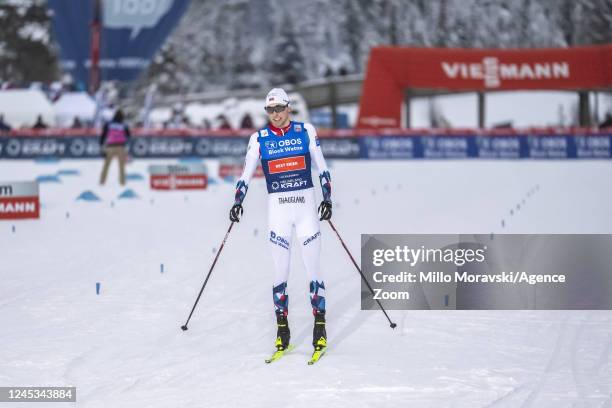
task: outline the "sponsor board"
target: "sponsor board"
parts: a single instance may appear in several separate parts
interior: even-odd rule
[[[38,183],[34,182],[0,182],[0,219],[36,219],[40,218],[40,207]]]
[[[149,174],[154,175],[163,175],[167,174],[182,175],[189,175],[206,174],[207,172],[206,166],[202,164],[182,164],[178,165],[149,165]]]
[[[220,178],[233,177],[240,177],[242,173],[243,169],[243,165],[239,163],[219,163],[218,175]]]
[[[223,161],[219,163],[218,174],[219,178],[233,177],[237,178],[241,176],[243,171],[243,165],[241,162],[233,161]],[[261,165],[258,165],[253,175],[254,178],[259,178],[264,177],[264,174]]]
[[[463,80],[482,80],[485,88],[499,88],[502,84],[502,80],[510,80],[537,81],[555,79],[570,79],[570,63],[566,61],[552,61],[533,62],[525,61],[516,63],[500,61],[499,58],[492,56],[484,56],[481,62],[456,62],[442,61],[440,64],[442,71],[447,79],[452,80],[458,79]]]
[[[476,136],[476,140],[478,151],[478,157],[483,158],[519,159],[528,155],[528,146],[524,137],[516,136]]]
[[[25,159],[51,157],[64,158],[93,158],[101,157],[101,150],[98,137],[55,137],[51,136],[39,137],[30,136],[26,137],[0,137],[0,158],[11,159]]]
[[[418,141],[418,139],[413,137],[389,136],[380,136],[378,137],[372,136],[363,138],[365,157],[371,159],[408,159],[416,157],[417,149],[415,149],[415,145]]]
[[[537,159],[552,159],[575,158],[575,155],[570,155],[568,140],[567,136],[545,136],[540,135],[536,136],[527,136],[527,142],[529,146],[529,157]]]
[[[612,157],[612,135],[608,133],[594,134],[540,134],[534,133],[501,135],[474,132],[460,135],[411,134],[407,135],[381,135],[371,134],[361,137],[352,136],[320,139],[321,148],[326,159],[442,159],[473,158],[496,159],[575,159],[599,159]],[[183,157],[222,158],[219,167],[219,177],[238,176],[242,173],[242,160],[245,156],[248,139],[241,137],[194,136],[169,137],[159,136],[134,136],[128,146],[131,157],[137,158],[179,158]],[[101,158],[101,153],[98,137],[91,136],[0,136],[0,159],[25,159],[48,158],[70,159]],[[296,141],[283,141],[284,146],[279,146],[280,141],[270,140],[271,149],[293,149],[299,147]],[[259,166],[254,177],[264,177]],[[274,171],[284,169],[278,166]]]
[[[226,137],[201,137],[197,136],[181,137],[159,137],[161,136],[149,137],[144,136],[142,137],[135,137],[132,141],[130,148],[130,152],[133,157],[158,157],[162,158],[169,157],[182,157],[186,156],[201,157],[243,157],[247,151],[248,140],[241,137],[232,138]]]
[[[149,166],[150,182],[151,189],[164,190],[206,189],[208,182],[206,166],[199,164],[189,164],[187,165],[153,165]]]
[[[470,157],[472,152],[470,148],[470,141],[473,141],[473,138],[462,136],[421,136],[422,150],[422,156],[420,157],[434,159],[447,158],[457,159]],[[474,151],[474,156],[476,155]]]
[[[199,175],[177,175],[171,174],[169,175],[151,175],[150,180],[150,186],[152,189],[163,190],[174,190],[197,189],[207,189],[207,177],[205,174]]]
[[[327,158],[343,158],[354,159],[362,157],[362,148],[360,142],[360,138],[356,137],[343,137],[341,138],[324,138],[320,139],[320,143],[323,154]]]
[[[611,138],[607,136],[577,136],[573,138],[575,149],[576,158],[608,158],[612,157],[611,152]]]
[[[247,149],[248,139],[241,137],[213,137],[199,135],[182,137],[176,136],[169,137],[161,136],[136,136],[131,138],[127,146],[131,156],[135,158],[177,158],[190,156],[207,158],[222,157],[244,157]],[[102,154],[98,136],[20,136],[16,137],[6,136],[0,136],[0,158],[13,159],[25,159],[46,157],[65,158],[100,158]]]

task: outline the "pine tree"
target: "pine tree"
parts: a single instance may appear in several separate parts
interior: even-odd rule
[[[362,69],[362,52],[361,48],[362,38],[362,20],[360,19],[358,7],[353,0],[345,0],[345,9],[346,13],[341,27],[342,33],[342,38],[347,47],[353,64],[353,68],[356,72],[360,72]]]
[[[580,11],[581,17],[577,31],[578,35],[577,41],[581,44],[604,44],[612,42],[612,0],[581,0],[577,2]]]
[[[555,4],[550,9],[556,19],[556,23],[562,34],[565,46],[570,46],[574,45],[576,41],[575,38],[576,24],[575,20],[576,4],[575,0],[549,0]]]
[[[192,1],[187,13],[161,53],[163,65],[152,64],[147,81],[165,78],[169,89],[178,89],[182,92],[197,92],[250,87],[267,87],[272,83],[294,82],[336,73],[340,67],[347,67],[349,72],[363,73],[371,47],[386,45],[410,46],[483,47],[557,47],[612,42],[612,0],[307,0],[228,0],[223,2]]]
[[[286,14],[278,36],[273,47],[275,54],[272,61],[272,65],[271,69],[273,74],[272,82],[276,84],[281,84],[285,83],[294,84],[305,79],[304,74],[304,59],[301,53],[300,46],[297,40],[290,17]]]
[[[0,82],[2,80],[24,85],[34,81],[49,82],[57,78],[57,59],[50,44],[50,19],[47,11],[46,2],[42,0],[29,0],[19,4],[13,3],[0,4]]]

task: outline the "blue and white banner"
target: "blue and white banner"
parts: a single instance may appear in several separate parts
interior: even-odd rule
[[[99,143],[99,138],[90,136],[76,137],[72,137],[60,136],[56,137],[50,136],[39,137],[33,136],[19,136],[15,137],[0,137],[0,158],[7,159],[25,159],[50,157],[57,158],[78,158],[101,157],[102,153]]]
[[[473,158],[496,159],[612,159],[612,134],[578,135],[481,135],[441,135],[377,136],[321,138],[321,147],[326,159],[466,159]],[[128,147],[131,156],[135,158],[179,158],[184,157],[223,158],[228,157],[242,159],[246,152],[248,137],[214,136],[203,134],[188,136],[136,136],[131,139]],[[98,136],[10,136],[0,136],[0,159],[25,159],[50,157],[59,158],[97,158],[102,156]]]
[[[181,18],[189,4],[189,0],[105,0],[101,2],[101,24],[100,67],[103,80],[114,80],[127,81],[135,79],[141,71],[148,66],[152,58]],[[87,84],[91,62],[90,25],[97,16],[95,8],[96,0],[48,0],[49,7],[52,11],[52,29],[60,50],[60,64],[65,71],[70,72],[78,83]]]

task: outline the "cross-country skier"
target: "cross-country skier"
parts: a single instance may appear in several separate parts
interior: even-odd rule
[[[238,223],[243,211],[242,204],[248,189],[249,183],[260,159],[268,190],[268,223],[269,227],[268,242],[275,265],[275,273],[272,292],[277,322],[277,337],[275,345],[279,353],[285,351],[290,343],[290,332],[288,324],[288,301],[287,284],[292,246],[300,246],[304,266],[310,278],[310,299],[314,316],[313,343],[316,354],[326,348],[325,312],[325,287],[319,263],[321,245],[320,220],[330,220],[332,213],[331,188],[330,174],[321,150],[316,131],[312,124],[296,122],[290,119],[291,109],[288,96],[283,89],[273,88],[265,98],[265,109],[269,118],[269,125],[250,136],[243,172],[236,186],[235,201],[230,212],[230,220]],[[317,208],[311,173],[311,161],[316,165],[324,199]],[[292,243],[292,231],[295,226],[297,242]]]

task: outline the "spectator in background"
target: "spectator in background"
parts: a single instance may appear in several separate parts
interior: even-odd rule
[[[612,128],[612,114],[611,112],[607,112],[605,117],[604,120],[599,126],[600,129]]]
[[[229,123],[228,119],[223,114],[219,114],[216,119],[217,119],[218,125],[218,129],[223,130],[227,130],[231,129],[231,125]]]
[[[4,115],[2,114],[0,114],[0,132],[6,132],[11,131],[11,127],[4,121]]]
[[[254,127],[254,125],[250,114],[248,113],[246,113],[241,122],[240,128],[243,129],[253,129]]]
[[[79,118],[80,117],[75,117],[71,126],[72,129],[79,129],[83,128],[83,124]]]
[[[52,102],[56,102],[61,96],[63,92],[63,86],[61,82],[56,81],[52,83],[51,82],[48,93],[49,98]]]
[[[120,184],[125,186],[125,166],[127,159],[127,152],[126,145],[130,137],[130,131],[128,126],[124,122],[124,113],[118,108],[112,120],[104,125],[102,134],[100,140],[100,144],[105,154],[105,158],[100,179],[100,184],[104,185],[112,158],[117,157],[119,164],[119,170]]]
[[[168,121],[164,123],[164,128],[169,129],[183,129],[189,126],[188,120],[185,114],[185,109],[184,105],[180,103],[177,103],[173,105],[171,117]]]
[[[48,127],[48,126],[44,121],[42,117],[42,115],[38,115],[37,119],[35,123],[32,128],[35,129],[47,129]]]

